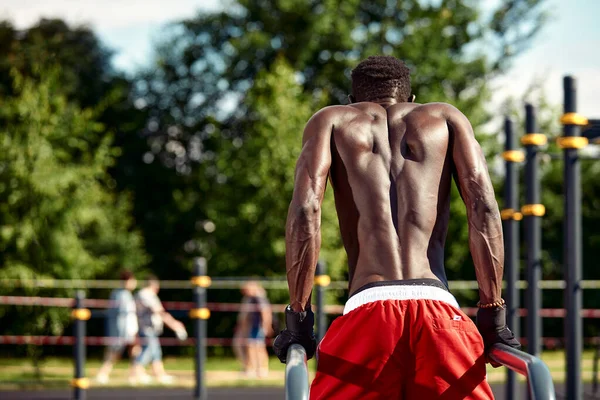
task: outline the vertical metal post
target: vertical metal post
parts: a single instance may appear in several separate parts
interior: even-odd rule
[[[592,395],[595,397],[598,390],[598,363],[600,359],[600,342],[598,343],[596,343],[596,344],[593,361],[592,382]]]
[[[330,277],[326,273],[326,266],[323,261],[319,261],[316,266],[315,283],[316,287],[317,323],[316,321],[317,329],[317,339],[319,344],[326,332],[326,315],[324,310],[325,302],[325,288],[330,284]]]
[[[205,378],[206,348],[205,344],[207,320],[210,316],[210,312],[206,306],[206,292],[211,283],[210,277],[206,276],[207,269],[206,262],[206,258],[199,257],[194,260],[194,267],[195,275],[192,279],[195,308],[190,311],[190,317],[195,319],[195,329],[196,353],[195,362],[196,384],[194,394],[194,399],[199,400],[204,400],[207,398]]]
[[[566,312],[565,323],[566,357],[567,374],[566,379],[566,394],[569,399],[577,400],[582,398],[581,364],[582,344],[582,322],[580,314],[582,302],[582,290],[580,284],[582,272],[581,261],[582,257],[580,165],[578,152],[578,148],[582,147],[588,142],[579,138],[581,134],[579,125],[583,124],[582,118],[576,114],[576,82],[573,77],[567,76],[563,79],[564,95],[564,114],[561,120],[563,124],[563,137],[558,143],[563,147],[564,163],[564,185],[565,191],[564,214],[564,276],[566,281],[565,300]]]
[[[539,358],[541,351],[541,336],[542,336],[540,311],[541,305],[541,292],[539,286],[542,271],[541,248],[541,217],[545,212],[544,206],[540,204],[540,186],[539,161],[538,157],[539,145],[546,143],[546,137],[536,133],[537,129],[534,107],[530,104],[525,104],[526,115],[525,126],[526,133],[523,137],[526,148],[525,183],[525,190],[526,204],[521,208],[524,216],[527,253],[527,265],[526,272],[527,280],[526,301],[527,311],[526,324],[527,350],[531,354]],[[543,138],[542,141],[531,140],[531,138]]]
[[[74,388],[74,400],[84,400],[86,397],[86,390],[89,386],[89,382],[85,375],[85,369],[86,349],[85,345],[86,327],[86,320],[90,318],[90,310],[83,308],[83,302],[85,298],[85,293],[80,290],[76,292],[75,305],[71,315],[74,320],[74,332],[75,342],[73,346],[75,363],[74,378],[72,381],[72,385]]]
[[[518,210],[518,163],[524,160],[523,152],[515,149],[516,143],[513,121],[507,116],[504,121],[505,143],[505,150],[503,154],[505,165],[504,208],[501,213],[505,238],[505,277],[506,283],[505,298],[507,306],[507,324],[516,337],[520,337],[519,317],[518,313],[520,305],[517,284],[519,276],[519,232],[518,221],[522,219],[522,215]],[[514,371],[507,369],[506,400],[515,400],[517,396],[517,377]]]

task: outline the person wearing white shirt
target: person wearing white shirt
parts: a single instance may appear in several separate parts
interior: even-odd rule
[[[124,287],[113,290],[110,296],[111,306],[107,311],[106,327],[107,335],[112,339],[106,349],[105,358],[104,362],[97,374],[96,379],[98,383],[103,384],[107,383],[114,364],[121,356],[126,347],[129,349],[129,355],[132,360],[136,357],[140,349],[135,341],[138,333],[138,324],[136,312],[136,305],[132,293],[135,289],[137,285],[137,281],[132,272],[124,270],[121,274],[121,279]],[[134,378],[135,372],[132,364],[130,375],[130,381]]]
[[[160,288],[159,280],[154,276],[150,276],[146,287],[142,288],[136,295],[136,301],[140,340],[142,345],[142,350],[135,360],[136,376],[141,383],[146,383],[150,382],[150,376],[145,373],[145,366],[150,364],[153,374],[159,383],[168,384],[173,382],[174,378],[166,374],[162,360],[162,352],[159,337],[162,334],[164,325],[172,329],[180,340],[185,340],[187,337],[187,332],[183,324],[166,311],[157,295]]]

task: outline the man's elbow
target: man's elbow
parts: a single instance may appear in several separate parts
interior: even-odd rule
[[[486,197],[477,198],[472,201],[469,208],[470,208],[468,215],[470,224],[480,229],[482,229],[487,226],[492,222],[500,219],[500,215],[498,205],[495,198],[492,196],[484,196]]]
[[[287,226],[287,231],[288,235],[292,235],[294,232],[299,233],[297,232],[313,233],[320,228],[320,218],[321,206],[319,202],[305,202],[294,206],[290,211]]]
[[[308,201],[296,206],[294,212],[295,216],[301,219],[309,219],[313,216],[318,215],[320,211],[320,206],[319,202],[315,201]]]

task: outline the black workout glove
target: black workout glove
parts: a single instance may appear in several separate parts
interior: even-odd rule
[[[510,330],[506,325],[506,309],[504,305],[500,307],[488,308],[479,308],[476,319],[476,325],[483,339],[484,345],[484,352],[486,356],[486,360],[495,368],[496,368],[502,365],[492,361],[487,355],[492,345],[497,343],[501,343],[517,349],[521,349],[521,345]]]
[[[304,312],[294,312],[289,305],[285,308],[286,325],[286,329],[282,330],[275,340],[273,346],[275,353],[282,363],[286,363],[287,354],[289,347],[293,344],[299,344],[305,348],[308,360],[314,356],[316,349],[316,339],[313,328],[314,322],[314,314],[309,306]]]

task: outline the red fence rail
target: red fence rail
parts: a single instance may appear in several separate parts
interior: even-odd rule
[[[64,345],[71,346],[75,344],[75,337],[71,336],[33,336],[25,335],[21,336],[13,335],[0,336],[0,345]],[[84,338],[87,346],[101,346],[119,343],[120,338],[110,337],[101,337],[89,336]],[[195,345],[195,339],[188,339],[181,341],[176,338],[165,337],[160,339],[161,346],[191,346]],[[204,343],[208,346],[231,346],[237,340],[242,344],[244,339],[222,338],[207,338]],[[558,337],[543,337],[542,341],[545,346],[550,349],[564,345],[565,339]],[[600,337],[590,337],[584,339],[584,343],[596,345],[600,343]],[[523,337],[518,340],[524,345],[528,344],[526,338]],[[266,339],[268,345],[272,344],[273,339]],[[138,338],[139,342],[143,342],[143,338]]]
[[[76,338],[73,336],[51,336],[11,335],[0,336],[0,345],[62,345],[71,346],[75,344]],[[114,337],[108,337],[86,336],[85,341],[86,345],[93,346],[103,346],[121,343],[122,339]],[[195,345],[195,339],[188,339],[181,341],[176,338],[165,337],[159,339],[162,346],[191,346]],[[242,344],[245,339],[219,338],[206,338],[205,342],[207,346],[231,346],[236,339]],[[265,339],[268,345],[272,344],[273,339]],[[138,338],[138,343],[143,343],[144,338]]]
[[[74,307],[74,299],[68,298],[42,297],[8,296],[0,296],[0,305],[38,306],[57,307]],[[260,305],[250,304],[215,302],[212,303],[207,303],[207,308],[212,312],[229,312],[252,311],[260,311]],[[165,309],[173,311],[178,310],[189,310],[194,308],[194,302],[162,302]],[[96,299],[84,299],[83,306],[90,308],[110,308],[112,305],[112,300]],[[566,310],[561,308],[547,308],[540,310],[540,316],[548,318],[563,318],[566,314]],[[323,308],[326,314],[339,315],[343,313],[343,306],[339,305],[327,305]],[[582,309],[580,315],[584,318],[600,318],[600,309]],[[466,307],[461,310],[470,316],[475,316],[478,308]],[[283,304],[273,304],[271,306],[274,312],[283,312],[286,306]],[[520,316],[527,316],[527,309],[522,308],[518,310]]]

